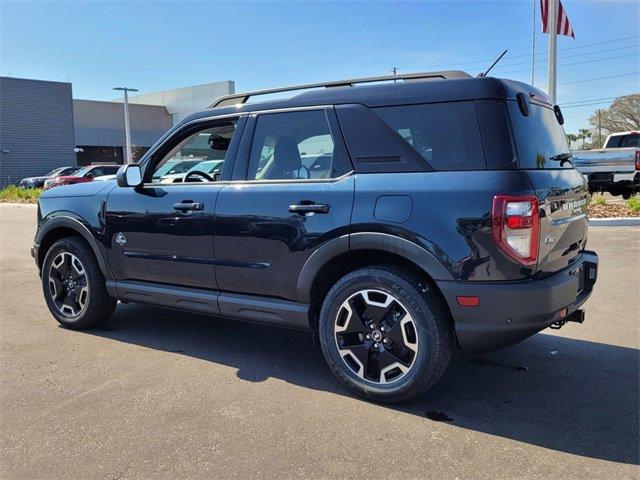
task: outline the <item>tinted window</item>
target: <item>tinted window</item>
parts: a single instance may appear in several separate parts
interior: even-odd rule
[[[488,169],[508,169],[517,167],[517,161],[510,128],[506,101],[500,100],[487,99],[485,100],[477,100],[476,104],[482,137],[483,146]]]
[[[477,170],[486,168],[475,108],[473,102],[451,102],[448,103],[376,108],[375,113],[408,143],[436,170]]]
[[[120,166],[119,165],[116,165],[112,166],[107,166],[103,167],[103,175],[109,175],[116,174]]]
[[[313,110],[286,113],[264,114],[258,117],[253,140],[247,179],[251,180],[304,179],[325,179],[331,177],[334,161],[334,143],[324,110]]]
[[[621,141],[624,137],[621,135],[614,135],[616,136],[611,136],[608,140],[606,144],[606,148],[619,148],[620,146]]]
[[[629,134],[624,136],[624,137],[620,143],[620,147],[622,148],[635,147],[640,147],[640,135],[636,134]]]
[[[564,158],[568,155],[570,151],[563,128],[558,122],[553,109],[530,103],[530,116],[524,116],[515,101],[509,101],[509,109],[513,127],[520,168],[529,169],[572,168],[572,164]]]

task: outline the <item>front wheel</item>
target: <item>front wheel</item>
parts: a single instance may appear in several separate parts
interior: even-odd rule
[[[350,273],[337,282],[327,295],[320,314],[319,337],[324,356],[337,378],[348,388],[356,394],[375,401],[391,403],[409,400],[418,396],[436,383],[445,371],[453,350],[452,331],[447,308],[430,286],[408,271],[391,267],[381,266],[360,269]]]
[[[48,308],[59,323],[66,327],[74,329],[81,329],[90,328],[101,323],[111,316],[118,302],[108,295],[105,285],[105,280],[93,252],[83,239],[76,237],[68,237],[55,242],[47,252],[42,268],[42,288]]]

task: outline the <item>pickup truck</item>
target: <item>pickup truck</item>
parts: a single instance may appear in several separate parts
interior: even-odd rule
[[[586,178],[591,193],[608,191],[613,195],[622,195],[625,199],[640,191],[640,131],[626,131],[612,134],[608,136],[602,149],[573,151],[573,159],[575,167]]]

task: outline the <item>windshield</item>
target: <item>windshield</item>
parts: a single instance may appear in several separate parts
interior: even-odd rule
[[[51,176],[66,176],[74,174],[75,172],[79,170],[79,167],[66,167],[61,169],[53,175]]]
[[[213,160],[209,161],[200,162],[189,170],[189,172],[194,171],[199,171],[207,174],[212,173],[217,170],[221,170],[222,165],[225,160]]]
[[[529,116],[523,115],[515,101],[509,101],[509,108],[513,126],[519,160],[520,168],[527,169],[545,169],[572,168],[570,149],[562,126],[559,124],[553,109],[531,103]]]
[[[65,167],[59,167],[47,173],[45,176],[55,176],[65,169]]]
[[[158,178],[166,175],[177,174],[185,173],[193,167],[202,161],[202,159],[195,159],[197,160],[181,161],[169,161],[155,172],[154,173],[153,178]]]
[[[79,169],[75,172],[72,174],[75,176],[81,177],[88,173],[91,169],[93,167],[89,166],[88,167],[84,167]]]

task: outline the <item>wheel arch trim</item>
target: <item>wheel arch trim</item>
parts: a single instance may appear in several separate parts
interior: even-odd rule
[[[413,242],[395,235],[377,232],[358,232],[336,238],[324,244],[310,256],[304,265],[299,275],[296,290],[298,300],[307,303],[311,300],[311,291],[314,280],[325,264],[339,255],[360,250],[376,250],[391,253],[405,258],[418,266],[434,280],[454,280],[453,276],[435,256],[424,248]]]
[[[34,240],[35,245],[39,248],[50,233],[58,229],[63,228],[71,229],[81,235],[91,248],[98,262],[100,268],[106,279],[112,279],[105,257],[103,250],[87,225],[82,218],[70,212],[55,212],[44,218],[39,227]],[[39,269],[43,266],[38,262]],[[44,259],[46,253],[41,257]]]

